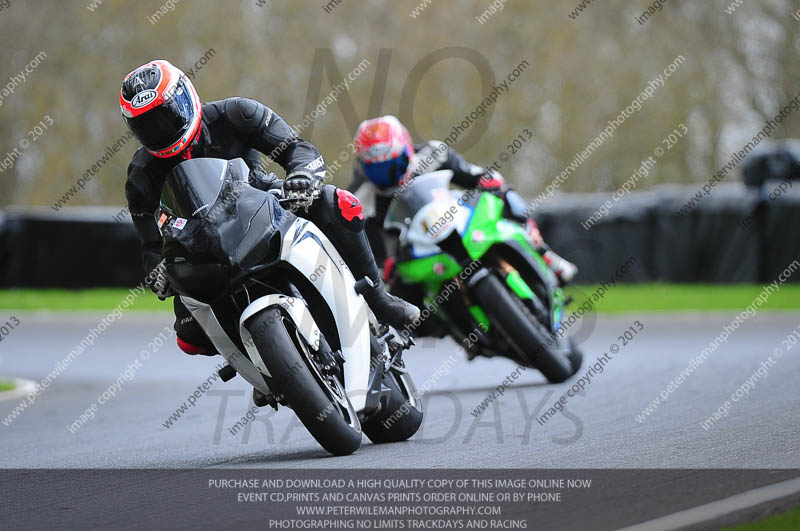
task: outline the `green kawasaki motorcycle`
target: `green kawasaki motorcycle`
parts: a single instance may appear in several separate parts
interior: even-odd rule
[[[397,237],[395,272],[406,285],[422,287],[426,306],[420,321],[438,318],[452,337],[464,345],[469,356],[506,357],[524,366],[537,369],[552,383],[564,382],[579,370],[583,355],[559,328],[566,301],[557,278],[534,247],[528,226],[503,218],[504,201],[494,195],[477,190],[459,191],[450,189],[451,171],[445,170],[422,175],[403,185],[395,194],[384,221],[384,229]],[[412,333],[421,323],[416,321],[405,333]]]

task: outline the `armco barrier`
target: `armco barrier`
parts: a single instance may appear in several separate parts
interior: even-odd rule
[[[699,186],[662,186],[650,191],[631,194],[612,207],[608,215],[587,230],[581,225],[609,198],[608,194],[574,194],[554,197],[534,212],[543,234],[552,248],[579,266],[578,283],[596,283],[608,278],[631,255],[639,260],[622,282],[736,283],[756,283],[772,281],[793,259],[800,259],[800,182],[773,200],[768,197],[780,184],[771,180],[760,189],[747,188],[740,184],[718,185],[688,214],[682,215],[681,210],[698,190]]]
[[[62,288],[73,289],[99,286],[108,287],[132,287],[140,283],[145,276],[141,262],[138,237],[130,220],[118,224],[112,218],[120,209],[64,209],[65,213],[52,214],[42,210],[11,210],[0,213],[0,287]]]
[[[768,197],[778,183],[766,182],[760,191],[737,183],[719,185],[684,217],[679,211],[697,191],[698,186],[664,186],[651,191],[630,194],[613,207],[607,215],[586,231],[582,225],[610,195],[606,194],[572,194],[553,197],[533,213],[550,246],[579,266],[579,283],[596,283],[608,278],[632,255],[638,260],[621,282],[754,283],[770,281],[792,261],[800,258],[800,181],[773,200]],[[75,209],[56,214],[33,210],[12,210],[0,213],[0,287],[76,288],[99,286],[133,287],[144,277],[138,239],[129,218],[119,224],[112,219],[119,208]]]

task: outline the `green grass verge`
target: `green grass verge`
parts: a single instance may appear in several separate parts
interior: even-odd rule
[[[14,289],[12,290],[0,290],[0,309],[7,310],[23,310],[36,311],[40,310],[61,311],[110,311],[117,307],[129,294],[129,290],[121,289],[97,289],[73,291],[65,290],[52,290]],[[172,300],[162,302],[149,290],[135,298],[133,305],[125,311],[172,311]]]
[[[15,389],[16,388],[16,384],[12,381],[6,381],[0,380],[0,392],[11,391]]]
[[[606,314],[640,312],[727,311],[741,311],[753,302],[763,291],[763,285],[695,285],[673,284],[618,284],[606,292],[603,298],[595,303],[597,313]],[[783,284],[778,292],[773,292],[759,310],[800,310],[800,284]],[[599,286],[568,286],[565,291],[574,297],[574,302],[569,308],[573,310],[594,295]]]
[[[606,292],[601,300],[595,303],[596,312],[603,314],[646,312],[721,311],[741,311],[754,301],[764,288],[760,285],[717,285],[619,284]],[[0,290],[0,310],[57,311],[111,311],[130,293],[123,289],[97,289],[76,291],[56,290]],[[800,284],[784,284],[778,292],[774,292],[760,310],[800,310]],[[156,296],[148,291],[136,298],[130,311],[172,311],[172,302],[160,302]],[[565,290],[575,298],[569,309],[574,310],[596,292],[599,286],[571,286]]]
[[[726,528],[725,531],[795,531],[800,529],[800,507],[789,512],[783,514],[772,516],[751,524],[744,524]]]

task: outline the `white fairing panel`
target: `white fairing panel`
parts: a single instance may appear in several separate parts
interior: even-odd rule
[[[424,206],[415,214],[406,234],[407,241],[413,246],[413,256],[425,256],[441,252],[437,244],[449,235],[451,231],[455,230],[461,234],[465,232],[472,215],[472,208],[460,200],[461,194],[454,191],[448,191]]]
[[[181,296],[181,300],[208,336],[218,351],[233,368],[248,382],[263,393],[267,394],[271,392],[259,371],[248,358],[241,353],[237,347],[230,339],[220,324],[209,305],[185,296]]]
[[[369,309],[362,296],[357,294],[354,289],[355,279],[334,246],[314,224],[299,217],[290,228],[284,240],[281,259],[288,262],[308,278],[327,302],[335,318],[344,360],[345,388],[352,405],[357,412],[365,407],[366,395],[369,384],[370,362],[370,348]],[[249,331],[242,326],[247,319],[271,306],[281,306],[294,321],[303,337],[315,350],[319,349],[321,333],[310,312],[301,300],[283,295],[269,295],[252,302],[245,310],[240,319],[240,333],[247,352],[247,356],[241,353],[220,324],[209,305],[188,297],[181,296],[182,301],[228,363],[249,383],[264,393],[271,393],[261,374],[270,375],[254,345]]]
[[[278,294],[274,294],[259,298],[248,306],[242,314],[239,321],[240,335],[249,357],[253,364],[265,374],[270,375],[252,339],[251,332],[243,325],[247,320],[258,313],[273,306],[283,308],[294,322],[302,336],[315,351],[319,349],[321,333],[308,309],[300,299]]]
[[[307,277],[320,293],[328,304],[335,318],[344,360],[345,388],[352,405],[357,412],[365,407],[370,371],[370,346],[369,309],[362,296],[357,294],[354,289],[355,279],[338,252],[322,231],[309,221],[299,218],[292,225],[284,238],[281,259],[288,262]]]

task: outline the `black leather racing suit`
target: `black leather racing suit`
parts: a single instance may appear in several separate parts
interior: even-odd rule
[[[325,164],[318,150],[311,144],[297,137],[288,124],[268,107],[254,100],[242,98],[231,98],[202,104],[202,130],[197,144],[192,148],[191,157],[211,157],[225,159],[243,158],[251,169],[250,180],[252,185],[263,190],[280,187],[281,183],[273,174],[266,175],[259,153],[265,154],[284,168],[288,177],[299,174],[322,181],[325,175]],[[340,252],[357,279],[367,276],[374,280],[378,278],[378,271],[363,232],[363,216],[354,195],[330,185],[322,185],[321,195],[306,212],[301,210],[296,213],[311,220],[323,231]],[[159,206],[162,187],[170,170],[185,159],[179,157],[157,158],[141,147],[134,156],[129,166],[125,189],[131,215],[142,244],[143,262],[147,274],[161,262],[162,239],[156,223],[155,212]],[[174,304],[176,316],[175,329],[178,336],[184,341],[212,351],[213,347],[204,332],[181,302],[179,297],[174,297]]]

